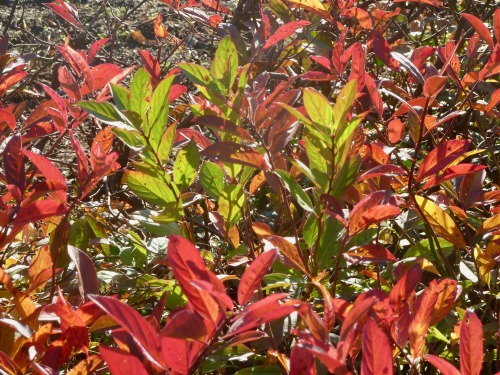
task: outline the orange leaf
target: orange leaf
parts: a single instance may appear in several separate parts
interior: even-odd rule
[[[157,37],[161,39],[166,38],[168,38],[169,34],[167,30],[163,24],[162,25],[162,20],[163,18],[161,14],[162,13],[159,13],[155,21],[154,26],[154,32],[156,36]]]
[[[247,303],[253,295],[255,291],[259,286],[264,276],[268,272],[277,256],[276,250],[270,250],[264,252],[255,259],[250,266],[244,273],[241,278],[238,289],[238,301],[241,306]]]
[[[393,360],[391,344],[386,334],[382,331],[374,320],[371,317],[366,323],[363,330],[362,341],[362,355],[361,374],[393,374]]]
[[[460,364],[462,375],[478,375],[480,374],[483,361],[483,328],[481,322],[474,312],[467,311],[460,325],[460,344],[459,348],[460,356]]]
[[[472,26],[481,37],[488,45],[491,51],[494,47],[494,43],[491,35],[488,29],[480,19],[475,16],[471,14],[466,13],[462,13],[462,16],[466,19],[468,23],[472,25]]]
[[[410,324],[409,331],[410,347],[413,359],[415,359],[419,357],[425,345],[428,331],[434,307],[438,297],[438,291],[429,287],[418,297],[414,308],[415,312]]]

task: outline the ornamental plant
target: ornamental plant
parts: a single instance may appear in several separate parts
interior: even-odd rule
[[[134,30],[130,37],[142,44],[136,65],[125,66],[113,57],[120,31],[145,0],[118,17],[105,1],[93,17],[114,15],[118,20],[106,35],[98,35],[85,23],[76,5],[59,0],[44,5],[54,13],[67,38],[49,46],[55,57],[52,84],[32,73],[33,54],[18,55],[9,49],[8,33],[0,41],[0,373],[124,374],[394,374],[500,374],[499,266],[500,252],[498,105],[500,98],[500,12],[491,1],[447,3],[434,0],[337,1],[303,0],[240,1],[236,4],[209,0],[161,0],[165,9],[191,25],[186,35],[171,35],[167,16],[148,14],[153,40]],[[216,38],[209,61],[186,60],[190,37],[197,29]]]

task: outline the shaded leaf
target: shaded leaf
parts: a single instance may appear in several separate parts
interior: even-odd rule
[[[259,169],[268,170],[268,166],[263,156],[252,148],[248,146],[243,145],[228,141],[216,143],[205,148],[201,153],[202,156],[223,161],[254,167]]]
[[[68,245],[68,253],[71,259],[74,263],[77,271],[79,275],[78,281],[79,289],[81,295],[83,299],[87,300],[89,294],[99,294],[99,282],[94,264],[92,260],[89,256],[79,249],[73,246]]]
[[[367,244],[348,251],[344,253],[344,257],[345,257],[347,261],[355,265],[362,263],[382,263],[390,261],[395,261],[397,260],[394,256],[388,249],[381,245],[373,244]]]

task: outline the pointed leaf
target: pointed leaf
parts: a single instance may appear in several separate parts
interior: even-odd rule
[[[305,210],[310,212],[314,212],[314,207],[307,193],[303,189],[297,181],[287,172],[283,170],[276,170],[275,173],[279,175],[283,182],[286,188],[291,194],[294,200]]]
[[[382,331],[374,320],[369,318],[363,329],[362,340],[362,356],[361,373],[362,375],[383,374],[393,374],[393,360],[391,344],[386,334]]]
[[[237,164],[245,165],[265,170],[269,169],[268,165],[263,156],[252,148],[248,146],[243,145],[228,141],[216,143],[205,148],[201,153],[202,156],[226,162],[231,162]]]
[[[440,357],[433,355],[428,354],[424,356],[424,359],[430,363],[437,369],[439,370],[442,375],[461,375],[461,372],[458,370],[450,363],[446,360]]]
[[[415,195],[415,203],[418,205],[434,231],[441,237],[458,247],[464,249],[466,248],[466,244],[460,229],[450,216],[437,205],[428,199]]]
[[[68,245],[68,253],[71,259],[74,263],[79,276],[78,280],[79,290],[82,298],[87,299],[89,294],[99,294],[99,282],[94,264],[90,257],[82,251],[74,246]]]
[[[414,309],[415,312],[409,327],[409,332],[410,346],[412,357],[415,359],[419,357],[425,345],[428,331],[434,307],[438,297],[438,291],[429,287],[422,293],[418,297]]]
[[[476,314],[470,311],[467,311],[460,325],[460,344],[459,348],[460,354],[460,367],[463,375],[480,375],[483,362],[483,329],[482,324]]]
[[[440,93],[447,83],[448,77],[446,76],[435,75],[430,77],[426,79],[423,89],[424,96],[429,97],[427,98],[434,97],[435,97]]]
[[[263,48],[264,50],[268,49],[283,40],[291,36],[299,28],[310,25],[310,21],[302,20],[300,21],[295,21],[289,22],[279,27],[266,42]]]
[[[400,314],[408,304],[408,300],[418,284],[422,276],[422,269],[419,264],[415,264],[410,268],[396,284],[391,291],[389,295],[389,302],[392,309],[396,315]]]
[[[425,82],[425,80],[419,69],[415,67],[415,65],[404,55],[397,52],[391,52],[392,57],[403,67],[405,68],[405,70],[423,86],[424,86]]]
[[[221,117],[213,115],[204,115],[194,119],[193,122],[206,126],[216,131],[230,134],[238,137],[245,141],[252,142],[253,138],[247,130],[240,126],[238,126],[230,121]]]
[[[388,249],[381,245],[373,244],[367,244],[347,251],[344,255],[347,261],[355,265],[367,262],[368,263],[383,263],[397,260],[394,256]]]
[[[92,295],[88,297],[117,322],[130,336],[143,353],[149,360],[160,368],[165,369],[166,365],[161,352],[161,343],[160,338],[154,327],[137,312],[131,307],[113,298]]]
[[[473,15],[468,13],[462,13],[461,15],[466,19],[468,23],[472,25],[472,26],[481,37],[488,45],[491,51],[492,50],[494,49],[494,43],[491,34],[488,29],[480,19]]]
[[[469,147],[469,142],[465,140],[451,140],[441,144],[430,152],[421,164],[419,170],[416,180],[418,182],[422,181],[426,177],[436,174],[446,167],[456,159],[465,153],[466,153]]]
[[[256,289],[258,289],[263,278],[267,273],[276,259],[277,254],[276,250],[270,250],[264,252],[260,255],[251,263],[250,267],[245,270],[240,280],[238,288],[238,303],[242,305],[246,304],[252,297]]]
[[[130,353],[120,349],[102,346],[99,346],[99,352],[108,366],[111,375],[118,375],[126,373],[137,375],[148,375],[148,372],[142,363],[137,357]]]

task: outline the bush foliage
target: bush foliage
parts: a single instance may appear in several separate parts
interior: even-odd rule
[[[47,4],[68,36],[52,46],[55,85],[31,75],[33,54],[20,56],[9,50],[8,34],[0,40],[0,298],[0,373],[223,374],[383,374],[401,373],[492,374],[500,371],[499,330],[500,192],[499,188],[500,12],[491,1],[386,0],[382,1],[326,0],[241,0],[235,5],[213,0],[162,0],[163,5],[218,39],[210,62],[172,61],[189,39],[170,36],[161,14],[148,14],[154,36],[139,53],[141,66],[122,66],[112,58],[116,29],[99,36],[85,27],[75,5],[57,0]],[[85,49],[72,43],[83,34]]]

